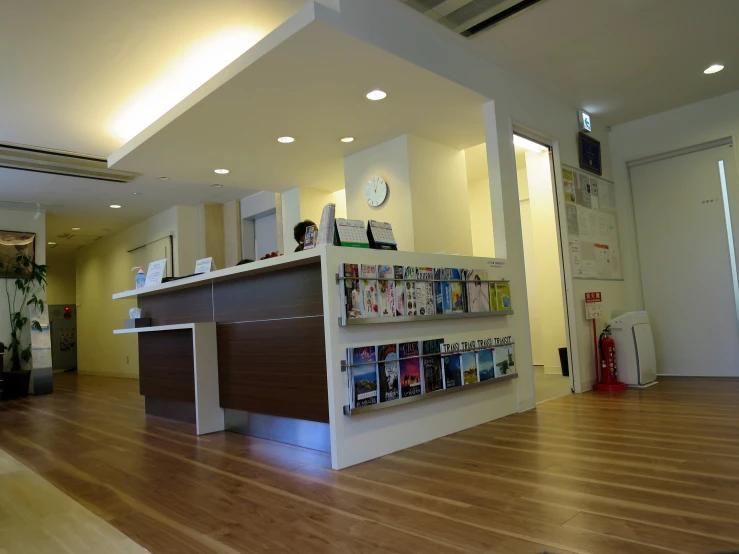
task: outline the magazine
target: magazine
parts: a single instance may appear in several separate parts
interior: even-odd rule
[[[434,281],[433,285],[434,289],[435,307],[435,314],[445,314],[444,308],[443,297],[444,297],[443,288],[441,281],[443,277],[443,269],[439,268],[434,268]]]
[[[424,356],[422,364],[425,388],[425,393],[436,391],[444,388],[444,383],[442,365],[440,353],[443,339],[435,339],[431,340],[423,341],[422,346]],[[433,356],[426,356],[429,354],[440,354]]]
[[[478,382],[478,377],[476,357],[476,353],[472,351],[461,353],[461,362],[463,377],[463,381],[464,385],[474,384]]]
[[[359,269],[361,280],[360,286],[362,299],[362,318],[371,318],[378,317],[379,313],[378,298],[377,265],[371,265],[361,264]]]
[[[404,279],[409,279],[403,282],[405,293],[405,316],[414,316],[418,315],[417,304],[417,290],[415,286],[415,280],[417,277],[417,271],[415,267],[405,266],[404,269]]]
[[[352,389],[351,400],[352,398],[352,408],[367,406],[378,403],[378,371],[376,361],[376,354],[374,345],[349,349],[352,353],[349,357],[352,365],[351,370],[351,377],[350,381]]]
[[[480,381],[484,381],[495,378],[493,348],[484,348],[477,351],[477,367]],[[490,339],[488,343],[492,343],[492,339]]]
[[[490,304],[489,287],[487,282],[488,276],[487,272],[483,270],[465,270],[465,280],[470,282],[466,283],[468,312],[485,312],[490,311]]]
[[[349,278],[343,281],[342,296],[342,302],[344,307],[343,318],[343,324],[348,319],[362,318],[362,303],[360,289],[360,282],[358,278],[359,269],[357,264],[342,264],[340,267],[340,276]]]
[[[399,374],[398,349],[397,344],[386,344],[377,347],[379,372],[379,388],[380,392],[379,401],[383,402],[395,400],[399,398]]]
[[[401,397],[404,398],[422,394],[421,370],[419,354],[419,347],[418,342],[399,343],[398,348],[400,363],[399,373],[401,390]]]
[[[461,282],[461,274],[459,268],[451,268],[449,271],[451,272],[449,278],[450,282],[451,300],[451,312],[466,312],[464,287],[464,283]]]
[[[507,282],[495,282],[495,288],[496,310],[499,311],[511,310],[512,308],[510,293],[510,284]]]
[[[416,282],[417,300],[418,315],[434,315],[436,312],[436,303],[433,284],[434,269],[429,267],[417,267],[417,278],[420,282]]]
[[[450,388],[460,386],[462,385],[462,376],[460,355],[457,353],[450,353],[450,354],[442,356],[444,375],[445,388]]]
[[[406,298],[404,282],[402,280],[404,277],[403,266],[394,266],[394,276],[396,280],[394,283],[395,289],[395,300],[396,316],[402,316],[406,315]]]
[[[394,272],[394,266],[378,265],[378,277],[391,280],[378,280],[379,302],[379,311],[380,317],[395,317],[396,308],[395,305],[395,291]]]
[[[509,374],[516,373],[513,345],[507,345],[505,346],[496,346],[494,350],[495,376],[497,377],[501,377]]]

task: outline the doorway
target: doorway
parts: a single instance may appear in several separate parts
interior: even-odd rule
[[[562,361],[567,362],[568,335],[566,309],[559,227],[557,217],[552,152],[550,147],[518,134],[514,134],[514,146],[516,162],[528,300],[534,376],[535,396],[537,403],[560,397],[572,393],[573,388],[570,368],[563,369]]]
[[[739,376],[739,296],[735,244],[739,244],[739,226],[730,217],[739,213],[739,179],[736,159],[731,140],[722,141],[629,164],[645,310],[649,314],[654,340],[658,374],[689,376]]]

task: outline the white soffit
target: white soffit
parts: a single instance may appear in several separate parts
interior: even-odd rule
[[[230,174],[217,177],[220,182],[261,190],[284,190],[301,185],[333,191],[343,188],[343,157],[404,134],[413,134],[460,150],[485,141],[482,107],[488,98],[316,20],[312,9],[303,9],[111,156],[108,163],[114,168],[154,175],[160,174],[199,181],[213,180],[215,168],[229,168]],[[378,87],[388,93],[388,98],[378,102],[367,101],[364,94]],[[293,144],[279,144],[276,138],[288,135],[296,138]],[[345,136],[356,136],[354,143],[344,144],[339,139]]]

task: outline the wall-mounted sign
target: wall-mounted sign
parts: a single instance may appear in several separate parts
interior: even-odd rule
[[[582,110],[578,110],[578,114],[579,130],[590,133],[592,130],[591,118],[590,114]]]
[[[578,135],[578,144],[579,162],[580,168],[589,171],[598,175],[602,175],[602,169],[601,146],[600,142],[581,131]]]
[[[601,292],[591,292],[589,293],[585,293],[585,297],[586,319],[591,320],[599,317],[603,317],[602,297]]]

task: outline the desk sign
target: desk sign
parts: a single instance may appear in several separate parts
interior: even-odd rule
[[[601,292],[591,292],[589,293],[585,293],[585,297],[586,319],[591,320],[599,317],[603,318],[602,296]]]
[[[208,257],[203,259],[197,260],[195,268],[194,274],[200,274],[209,272],[214,269],[215,269],[215,265],[212,257]]]
[[[144,287],[153,286],[151,285],[161,284],[163,278],[166,271],[167,258],[161,260],[155,261],[150,263],[148,267],[145,284],[144,283]]]

